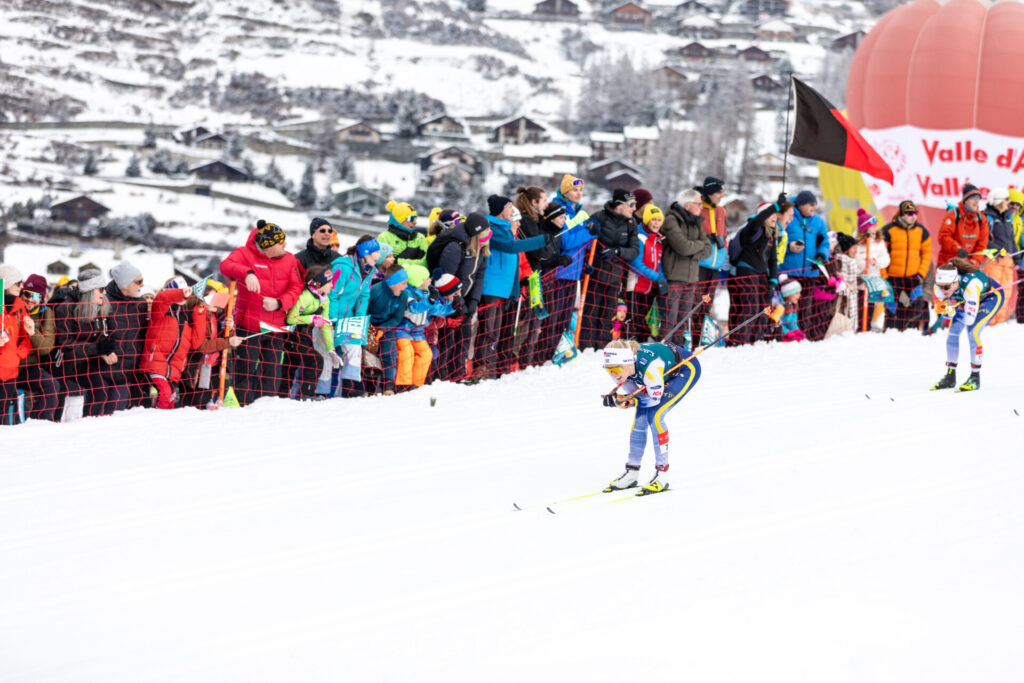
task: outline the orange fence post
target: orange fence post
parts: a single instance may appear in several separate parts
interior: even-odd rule
[[[583,323],[583,310],[590,278],[589,272],[584,275],[581,290],[580,301],[577,313],[577,321],[576,328],[574,332],[574,345],[578,347],[581,328]],[[595,238],[590,249],[587,260],[588,269],[591,268],[595,254],[598,242]]]

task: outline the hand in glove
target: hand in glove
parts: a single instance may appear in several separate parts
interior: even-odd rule
[[[333,368],[340,368],[344,366],[344,362],[334,349],[327,353],[327,357]]]
[[[105,356],[114,352],[116,348],[114,341],[109,337],[103,335],[96,343],[98,355]]]
[[[425,252],[419,248],[411,246],[407,246],[401,253],[396,256],[396,259],[416,260],[420,260],[425,256]]]
[[[618,402],[616,394],[614,392],[603,396],[603,403],[604,407],[614,408],[618,407]]]
[[[663,276],[659,278],[655,284],[657,288],[657,294],[661,296],[666,296],[669,292],[669,283],[667,279]]]
[[[550,233],[542,232],[542,236],[543,236],[546,247],[551,245],[554,241],[554,237]]]
[[[617,258],[619,254],[619,250],[616,248],[611,248],[605,247],[598,252],[602,260],[607,261]]]
[[[465,302],[460,298],[456,298],[452,303],[454,311],[452,316],[461,317],[467,315],[467,307]]]
[[[723,237],[719,235],[715,234],[715,241],[717,245],[718,248],[721,249],[725,247],[725,241]]]
[[[567,254],[562,254],[557,257],[558,266],[562,267],[566,267],[572,264],[573,260],[572,257]]]
[[[969,257],[969,253],[963,248],[959,248],[956,255],[960,258],[967,258]]]
[[[465,315],[471,317],[477,312],[478,304],[477,300],[468,300],[465,304]]]
[[[590,220],[585,224],[587,229],[590,234],[596,236],[600,231],[600,224],[593,220]]]
[[[317,314],[316,314],[311,317],[311,323],[314,327],[319,328],[325,325],[330,325],[330,321],[326,318]]]

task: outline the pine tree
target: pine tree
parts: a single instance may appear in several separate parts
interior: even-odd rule
[[[240,158],[244,152],[244,146],[241,137],[237,131],[233,130],[227,134],[227,154],[229,158],[234,159]]]
[[[147,162],[147,167],[152,173],[161,174],[165,174],[169,173],[171,165],[171,157],[169,151],[164,148],[157,148],[150,156]]]
[[[157,147],[157,132],[155,127],[151,122],[144,128],[144,135],[143,148],[152,149]]]
[[[86,154],[82,171],[84,175],[92,176],[97,174],[99,170],[98,164],[95,151],[91,149],[89,149]]]
[[[242,159],[242,168],[248,177],[248,181],[253,183],[257,178],[257,174],[254,162],[247,156]]]
[[[186,157],[182,156],[177,159],[170,173],[177,175],[187,175],[190,170],[190,166]]]
[[[272,158],[266,170],[260,179],[264,186],[271,188],[276,188],[280,186],[283,180],[283,178],[279,169],[276,164],[276,160]]]
[[[355,181],[355,166],[346,146],[339,146],[333,161],[333,171],[337,179],[353,182]]]
[[[306,166],[302,177],[296,200],[298,205],[306,207],[311,206],[316,203],[317,195],[315,184],[315,170],[311,161]]]
[[[136,178],[141,176],[141,157],[136,153],[133,154],[125,171],[125,177]]]

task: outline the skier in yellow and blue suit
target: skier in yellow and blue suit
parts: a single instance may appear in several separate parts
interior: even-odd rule
[[[666,415],[693,387],[700,378],[700,365],[685,349],[671,344],[659,343],[638,343],[634,341],[615,340],[604,349],[603,366],[609,374],[619,385],[616,390],[604,397],[604,405],[608,407],[636,408],[625,472],[608,486],[606,492],[636,487],[647,438],[647,430],[652,433],[656,465],[655,476],[636,495],[643,495],[661,492],[668,488],[667,474],[669,433],[665,420]]]
[[[936,270],[934,293],[936,297],[936,313],[952,317],[947,339],[947,373],[933,386],[933,390],[952,388],[956,383],[956,369],[959,353],[959,336],[966,328],[970,346],[972,371],[968,380],[957,388],[958,392],[980,389],[980,372],[982,361],[981,331],[992,320],[1005,301],[1003,291],[995,286],[988,276],[981,272],[976,264],[960,258],[954,258]]]

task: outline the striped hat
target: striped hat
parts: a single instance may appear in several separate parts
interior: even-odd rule
[[[441,295],[447,296],[456,292],[460,289],[461,283],[458,277],[451,274],[444,274],[438,278],[435,284],[436,288]]]

